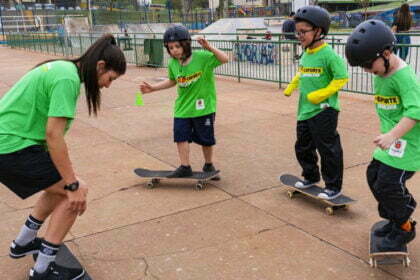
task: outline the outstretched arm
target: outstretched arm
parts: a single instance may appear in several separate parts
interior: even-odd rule
[[[213,53],[218,60],[223,64],[227,63],[229,60],[228,55],[223,51],[209,44],[209,42],[205,39],[201,37],[200,36],[197,41],[203,48]]]
[[[347,78],[343,79],[339,79],[331,81],[329,85],[325,88],[324,88],[311,92],[307,97],[310,102],[314,104],[318,104],[327,99],[331,96],[337,92],[348,82]]]
[[[151,93],[151,92],[169,88],[174,86],[176,85],[176,81],[168,79],[167,79],[163,81],[152,85],[146,82],[142,82],[140,85],[140,89],[143,94]]]
[[[288,97],[290,96],[295,89],[299,86],[300,72],[298,72],[291,81],[288,85],[286,89],[283,92],[284,95]]]

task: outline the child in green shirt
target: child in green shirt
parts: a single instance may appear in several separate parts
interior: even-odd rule
[[[310,187],[320,181],[318,163],[317,150],[321,157],[321,171],[326,187],[318,197],[329,200],[338,197],[341,193],[343,174],[343,154],[339,135],[337,131],[338,114],[340,109],[338,97],[338,90],[344,86],[348,79],[346,67],[342,58],[323,40],[328,33],[330,22],[330,15],[326,10],[318,6],[307,6],[299,9],[295,14],[296,34],[305,51],[300,60],[299,71],[285,90],[284,94],[289,97],[293,90],[298,87],[300,92],[297,119],[297,140],[295,146],[296,156],[303,170],[302,174],[304,179],[296,183],[296,187],[304,189]]]
[[[379,20],[368,20],[358,25],[349,38],[346,45],[346,56],[350,66],[360,66],[367,72],[376,75],[374,82],[374,90],[375,94],[374,101],[380,121],[380,134],[373,141],[377,147],[373,154],[373,159],[367,169],[367,180],[370,188],[378,204],[379,215],[389,221],[384,227],[377,230],[375,234],[384,238],[379,246],[381,250],[390,251],[400,248],[401,245],[406,244],[415,238],[415,223],[410,218],[416,207],[416,202],[406,187],[406,181],[412,177],[416,171],[420,169],[420,99],[420,84],[413,70],[401,59],[392,52],[396,39],[389,27]]]
[[[198,39],[198,43],[206,50],[191,52],[191,37],[188,31],[184,26],[179,25],[175,25],[168,28],[164,35],[164,43],[167,50],[171,57],[168,67],[168,73],[169,79],[153,85],[143,82],[140,86],[141,91],[145,94],[179,85],[177,89],[178,96],[175,102],[174,113],[174,143],[176,141],[181,164],[169,177],[187,177],[192,175],[192,171],[189,159],[189,143],[194,142],[202,146],[205,163],[203,167],[203,172],[210,172],[216,170],[212,162],[213,148],[215,144],[214,127],[216,108],[216,93],[214,75],[213,71],[217,66],[228,62],[228,56],[222,51],[210,45],[207,40],[202,38]],[[216,180],[220,178],[215,177]]]

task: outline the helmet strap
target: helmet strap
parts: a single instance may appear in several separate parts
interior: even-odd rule
[[[388,74],[390,68],[390,64],[389,59],[386,59],[383,55],[382,53],[380,56],[383,60],[384,61],[385,73],[386,74]]]
[[[308,48],[310,48],[317,42],[322,40],[326,38],[326,35],[323,35],[321,32],[321,36],[319,38],[315,39],[313,39],[311,43],[306,47],[305,46],[305,50]]]

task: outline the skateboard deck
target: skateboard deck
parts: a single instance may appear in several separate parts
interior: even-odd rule
[[[84,269],[78,259],[75,257],[68,247],[64,244],[62,244],[57,254],[56,260],[55,262],[59,265],[64,267],[73,268]],[[92,280],[92,279],[85,270],[84,271],[84,275],[83,275],[79,278],[76,279],[78,280]],[[34,254],[33,257],[34,261],[36,261],[38,254]]]
[[[289,174],[284,174],[279,177],[281,183],[289,187],[288,194],[289,198],[293,198],[294,194],[302,194],[321,201],[329,206],[325,208],[326,213],[330,215],[334,215],[334,210],[342,208],[347,208],[349,204],[353,203],[356,201],[351,198],[344,195],[341,195],[335,199],[329,200],[319,198],[317,195],[323,191],[323,188],[316,185],[310,187],[305,189],[302,189],[295,187],[295,183],[301,180],[299,177]]]
[[[378,247],[384,237],[379,237],[374,235],[374,231],[379,228],[383,227],[387,222],[383,220],[378,222],[373,225],[370,231],[369,248],[369,262],[372,267],[376,268],[379,264],[383,265],[398,264],[402,264],[406,267],[408,267],[410,263],[409,255],[407,245],[402,246],[395,251],[381,251]]]
[[[221,172],[218,170],[211,172],[199,172],[193,171],[193,175],[188,177],[174,178],[166,178],[174,171],[164,170],[151,170],[139,168],[134,170],[135,174],[141,177],[146,178],[152,179],[147,183],[148,188],[153,188],[160,183],[160,180],[164,179],[168,180],[191,179],[197,181],[196,185],[196,189],[203,189],[206,181],[210,180],[218,175]]]

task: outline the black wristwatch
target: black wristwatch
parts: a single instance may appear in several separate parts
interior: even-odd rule
[[[79,186],[79,182],[77,181],[76,181],[72,183],[64,186],[64,190],[67,190],[73,192],[78,190]]]

